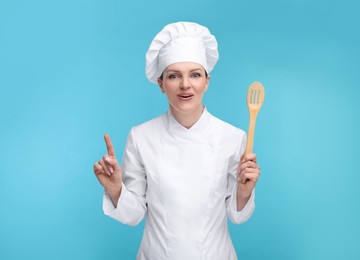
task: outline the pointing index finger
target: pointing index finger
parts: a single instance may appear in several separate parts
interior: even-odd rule
[[[115,153],[114,148],[109,135],[107,134],[105,134],[104,137],[106,144],[109,157],[110,156],[115,156]]]

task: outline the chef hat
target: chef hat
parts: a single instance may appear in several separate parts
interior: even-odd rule
[[[157,83],[157,78],[161,76],[166,67],[177,62],[194,62],[203,66],[209,74],[214,67],[219,57],[217,47],[217,42],[214,36],[210,34],[209,30],[205,27],[195,23],[187,22],[177,22],[165,26],[154,38],[146,54],[146,75],[149,80],[154,83]]]

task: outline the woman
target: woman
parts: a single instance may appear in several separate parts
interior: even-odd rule
[[[246,141],[245,132],[226,123],[212,116],[202,104],[203,95],[207,91],[210,79],[209,74],[218,60],[217,41],[206,27],[193,23],[181,22],[167,25],[154,39],[146,55],[146,74],[149,80],[159,85],[160,89],[167,97],[169,104],[169,112],[131,129],[126,146],[121,170],[119,165],[109,135],[104,135],[108,153],[100,161],[94,164],[94,171],[99,181],[105,190],[103,204],[105,214],[125,224],[136,225],[146,216],[145,230],[137,258],[154,260],[165,259],[238,259],[229,235],[226,216],[234,223],[244,223],[254,212],[254,188],[260,173],[255,154],[243,157]]]

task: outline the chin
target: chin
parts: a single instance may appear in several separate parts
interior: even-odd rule
[[[199,106],[200,105],[185,104],[175,107],[175,110],[179,111],[177,112],[186,113],[190,113],[195,111]],[[201,106],[202,108],[202,105]]]

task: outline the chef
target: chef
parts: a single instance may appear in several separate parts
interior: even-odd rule
[[[103,200],[103,209],[105,214],[125,224],[136,225],[145,217],[146,221],[142,240],[136,259],[147,260],[177,259],[182,260],[198,259],[221,260],[238,259],[228,231],[227,216],[233,223],[240,224],[249,219],[255,208],[255,186],[260,173],[255,154],[244,155],[246,140],[245,132],[213,116],[202,103],[204,93],[208,90],[210,74],[218,59],[217,41],[207,28],[195,23],[185,22],[178,22],[167,25],[154,38],[146,55],[146,75],[149,80],[159,86],[162,93],[166,95],[169,105],[168,111],[158,117],[132,128],[128,136],[121,169],[109,136],[104,135],[108,153],[98,162],[94,163],[94,173],[105,190]]]

